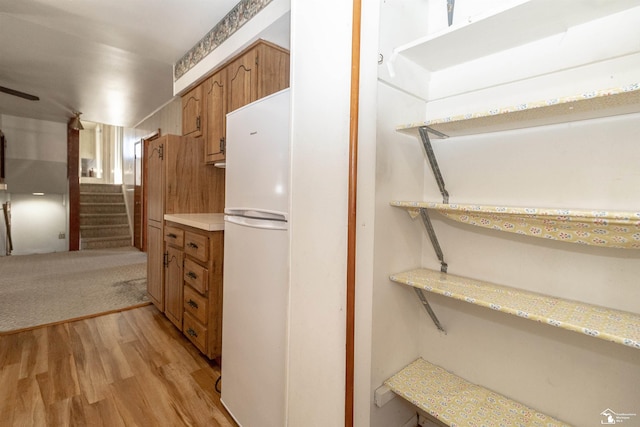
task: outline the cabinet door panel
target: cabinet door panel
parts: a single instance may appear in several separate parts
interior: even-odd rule
[[[227,74],[225,68],[214,75],[206,81],[204,86],[206,103],[205,161],[209,163],[214,162],[225,160],[225,151],[224,147],[225,141],[225,130],[227,106]]]
[[[167,249],[167,263],[165,269],[165,314],[178,328],[182,329],[183,295],[183,261],[184,255],[181,250],[169,246]]]
[[[257,79],[257,98],[259,99],[286,88],[289,87],[290,72],[289,74],[289,53],[285,51],[264,44],[258,46],[257,51],[258,76]]]
[[[163,233],[161,228],[149,225],[147,229],[148,246],[147,277],[147,291],[149,298],[160,311],[164,311],[164,296],[163,277],[164,273],[163,262]]]
[[[182,134],[197,137],[202,135],[201,123],[202,113],[202,86],[197,86],[182,97]]]
[[[248,52],[233,62],[228,66],[229,80],[229,112],[248,104],[257,99],[256,60],[256,49],[253,49]]]
[[[146,155],[147,165],[147,174],[148,178],[145,184],[147,188],[147,215],[148,221],[154,222],[156,226],[161,227],[163,222],[164,210],[164,186],[165,186],[163,169],[164,165],[163,160],[163,151],[166,147],[166,138],[160,138],[150,142],[148,146]]]

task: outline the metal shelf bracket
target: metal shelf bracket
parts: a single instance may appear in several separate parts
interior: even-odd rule
[[[427,126],[423,126],[418,129],[421,140],[424,148],[427,159],[428,160],[437,183],[441,194],[443,198],[443,203],[448,203],[449,195],[445,187],[445,183],[438,165],[430,140],[428,133],[431,132],[435,132]]]
[[[418,288],[413,288],[428,314],[437,328],[437,329],[446,334],[445,330],[441,324],[435,313],[431,307],[422,290]]]
[[[420,208],[420,215],[432,245],[437,256],[441,264],[441,272],[447,273],[448,264],[444,261],[444,255],[439,243],[426,208]]]
[[[420,211],[420,215],[432,245],[441,264],[441,272],[446,273],[448,266],[444,259],[444,255],[440,246],[429,216],[427,209],[422,208]],[[441,331],[446,334],[445,330],[438,319],[421,289],[414,288],[423,306],[429,315],[436,327]]]
[[[426,126],[421,126],[418,130],[425,152],[427,158],[443,198],[443,203],[448,204],[449,196],[431,144],[428,132],[432,132],[442,137],[448,137]],[[436,254],[441,265],[441,272],[446,273],[448,266],[444,259],[444,255],[439,243],[430,219],[427,209],[421,207],[420,212],[421,218],[430,240]],[[415,288],[414,289],[422,304],[438,330],[446,334],[445,330],[438,319],[421,289]],[[452,18],[453,5],[452,1],[450,5],[451,16]]]

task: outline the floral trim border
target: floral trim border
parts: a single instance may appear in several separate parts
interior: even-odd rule
[[[174,82],[175,82],[227,39],[247,22],[268,5],[273,0],[241,0],[238,4],[220,21],[192,48],[179,60],[174,65]]]

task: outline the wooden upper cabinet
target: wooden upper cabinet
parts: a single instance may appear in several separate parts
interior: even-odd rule
[[[210,163],[218,162],[225,159],[225,139],[227,104],[227,69],[224,68],[205,81],[203,85],[204,93],[206,118],[205,123],[205,162]]]
[[[202,136],[202,118],[203,102],[202,85],[198,85],[182,97],[182,135],[196,137]]]
[[[276,92],[289,87],[289,51],[278,46],[262,40],[258,40],[200,84],[182,96],[182,134],[194,137],[204,136],[204,156],[206,164],[216,163],[225,161],[226,137],[226,114],[252,102]]]
[[[233,111],[252,102],[283,89],[289,86],[289,52],[277,46],[263,41],[259,41],[251,47],[243,54],[228,65],[229,81],[229,111]]]

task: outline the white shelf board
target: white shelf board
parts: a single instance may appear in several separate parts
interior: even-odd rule
[[[523,103],[491,110],[446,117],[401,125],[396,128],[397,131],[417,135],[419,127],[426,126],[437,133],[432,133],[432,137],[436,139],[518,129],[619,115],[636,113],[640,113],[640,83],[633,83],[622,87],[591,91],[573,96]]]
[[[418,216],[420,209],[434,210],[451,220],[479,227],[508,232],[527,236],[600,247],[631,249],[640,249],[640,211],[625,211],[583,210],[556,208],[518,207],[494,206],[466,204],[451,204],[415,201],[391,201],[392,206],[406,209],[412,217]]]
[[[569,427],[569,425],[483,387],[472,383],[436,365],[432,364],[421,358],[419,358],[383,383],[397,394],[445,424],[451,426],[501,426],[558,427]]]
[[[633,313],[545,295],[520,289],[427,269],[417,269],[392,275],[389,280],[458,300],[531,320],[631,347],[640,350],[640,314]]]
[[[455,24],[442,31],[431,34],[396,48],[394,53],[403,55],[429,71],[437,71],[501,51],[515,47],[566,31],[568,28],[637,6],[637,0],[619,0],[613,1],[591,0],[569,1],[547,0],[521,0],[470,18],[468,22]]]

